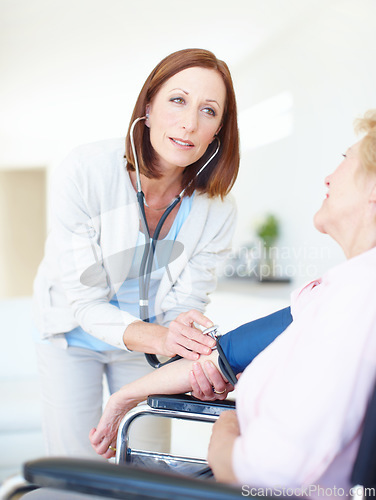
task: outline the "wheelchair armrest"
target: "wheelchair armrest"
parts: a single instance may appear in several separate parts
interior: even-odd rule
[[[197,399],[186,394],[179,394],[177,395],[152,395],[148,397],[147,404],[154,409],[159,409],[177,411],[188,413],[194,413],[219,416],[223,411],[235,409],[235,402],[231,400],[203,401]]]
[[[25,479],[37,486],[73,491],[87,494],[105,496],[109,498],[127,499],[134,498],[146,500],[150,499],[211,500],[233,500],[243,498],[241,489],[220,483],[190,478],[175,474],[145,469],[136,468],[128,465],[117,465],[106,462],[95,460],[64,458],[47,458],[26,462],[23,469]]]
[[[206,402],[198,400],[185,394],[178,395],[153,395],[148,397],[147,401],[131,410],[125,415],[120,423],[118,431],[117,440],[116,463],[130,462],[132,452],[129,444],[130,438],[130,430],[131,426],[135,420],[146,415],[150,415],[167,418],[179,419],[214,423],[220,414],[225,410],[234,409],[234,402],[230,401],[222,401]]]

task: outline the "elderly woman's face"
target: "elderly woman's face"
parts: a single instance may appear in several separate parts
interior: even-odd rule
[[[217,71],[198,67],[194,67],[183,70],[171,77],[161,88],[148,106],[147,111],[149,115],[146,125],[150,127],[150,141],[158,157],[160,167],[168,169],[172,167],[186,167],[201,158],[214,138],[220,128],[226,100],[226,89],[222,77]]]
[[[360,141],[349,148],[344,155],[344,159],[333,173],[328,176],[325,181],[328,191],[321,207],[315,215],[314,222],[317,229],[322,232],[330,235],[340,243],[346,239],[346,237],[356,233],[356,229],[361,227],[369,202],[369,196],[373,183],[363,170],[360,163],[359,154],[359,149]]]

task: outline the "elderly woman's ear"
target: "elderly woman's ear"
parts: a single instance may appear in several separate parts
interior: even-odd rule
[[[368,197],[368,201],[371,207],[371,209],[375,211],[376,214],[376,176],[375,174],[375,178],[373,181],[373,187],[372,187],[371,187],[370,192]],[[372,186],[372,184],[371,182],[371,186]]]
[[[371,216],[376,224],[376,182],[370,194],[369,201],[370,206],[371,210]]]
[[[376,180],[375,183],[370,193],[369,198],[369,208],[368,212],[370,221],[371,228],[376,226]],[[375,233],[374,246],[376,246],[376,235]]]
[[[376,207],[376,181],[375,184],[371,192],[370,197],[370,203],[373,203]]]

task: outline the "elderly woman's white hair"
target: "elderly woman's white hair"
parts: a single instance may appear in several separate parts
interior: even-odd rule
[[[355,130],[358,132],[362,132],[366,134],[362,140],[360,145],[359,152],[362,166],[367,172],[376,174],[376,109],[372,109],[367,111],[362,118],[358,118],[355,122]]]

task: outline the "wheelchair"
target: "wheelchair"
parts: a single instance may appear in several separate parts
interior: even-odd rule
[[[129,445],[129,437],[132,421],[145,415],[208,422],[214,422],[224,410],[234,408],[234,403],[230,401],[203,402],[186,395],[176,396],[150,396],[147,401],[129,412],[122,421],[118,431],[117,442],[116,463],[103,462],[92,460],[65,458],[42,458],[25,463],[23,468],[24,482],[17,491],[23,492],[38,488],[49,488],[80,493],[92,497],[104,497],[108,499],[155,500],[233,500],[251,496],[238,487],[218,483],[210,478],[210,471],[205,460],[175,456],[139,450],[132,450]],[[356,488],[356,500],[376,496],[376,383],[367,409],[361,441],[352,472],[351,481]],[[13,500],[14,491],[7,496],[1,497],[1,500]],[[289,496],[289,500],[297,500],[302,498]],[[268,500],[264,495],[261,500]]]

